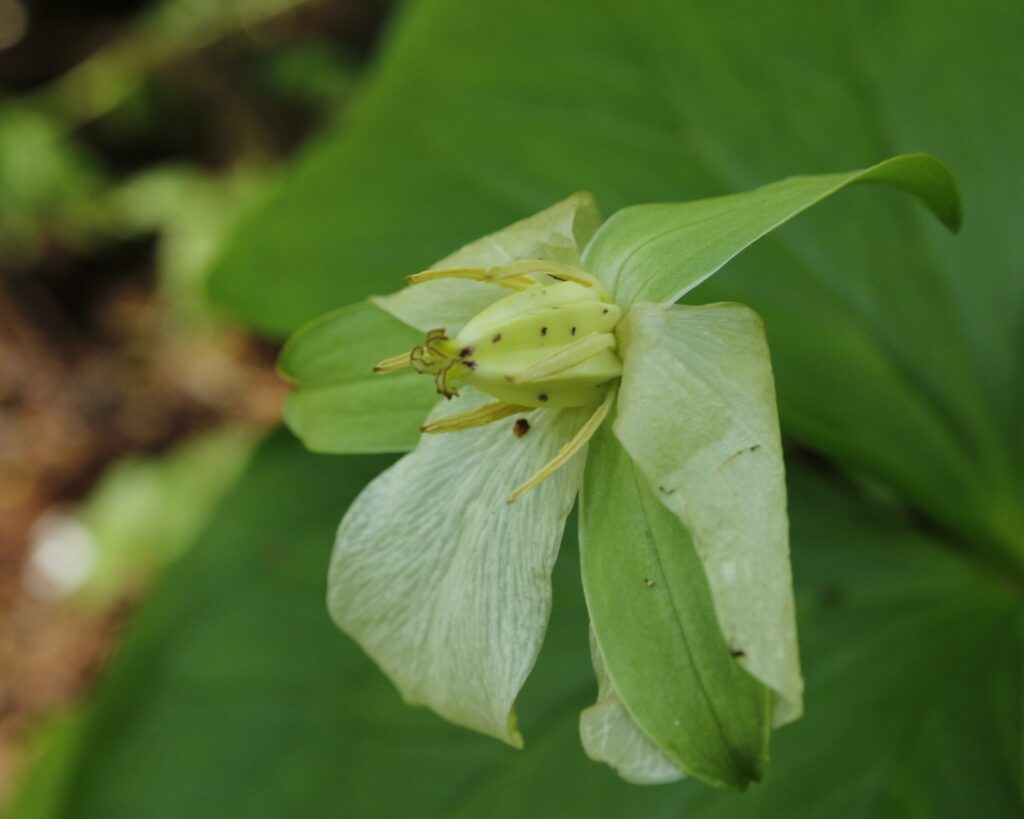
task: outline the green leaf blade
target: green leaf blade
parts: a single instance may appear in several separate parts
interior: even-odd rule
[[[767,758],[771,716],[771,692],[743,670],[720,631],[703,568],[691,538],[675,516],[660,503],[612,433],[606,427],[592,441],[581,502],[580,549],[584,586],[592,625],[609,678],[633,719],[658,747],[685,772],[716,786],[740,789],[761,778]]]
[[[950,230],[958,231],[961,223],[961,205],[956,183],[945,164],[925,154],[910,154],[891,158],[869,168],[847,173],[792,177],[743,194],[672,204],[635,205],[615,213],[601,228],[584,251],[584,265],[600,279],[623,307],[641,301],[674,302],[719,270],[727,262],[762,237],[809,208],[850,185],[858,183],[889,184],[918,197]]]

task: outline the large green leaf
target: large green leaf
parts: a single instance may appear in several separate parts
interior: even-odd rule
[[[1019,592],[1000,579],[969,570],[946,545],[912,531],[904,520],[843,497],[832,484],[799,468],[791,471],[795,573],[808,689],[805,718],[777,732],[765,782],[737,797],[694,782],[645,788],[624,784],[611,770],[585,759],[577,734],[578,710],[594,700],[584,610],[574,550],[564,549],[555,573],[555,610],[544,651],[519,703],[526,748],[520,752],[402,704],[390,683],[330,622],[323,605],[324,571],[337,518],[365,481],[383,465],[382,459],[311,456],[280,434],[267,443],[200,539],[144,604],[72,744],[57,745],[56,769],[39,769],[53,789],[51,819],[223,819],[290,819],[294,817],[493,819],[604,817],[836,819],[861,816],[1002,819],[1021,814],[1022,623]]]
[[[221,300],[258,327],[283,333],[333,306],[399,287],[402,277],[470,240],[582,188],[593,191],[605,214],[636,203],[683,201],[744,191],[786,176],[866,166],[894,153],[925,150],[945,159],[959,176],[968,216],[962,236],[952,240],[919,209],[879,190],[850,190],[750,249],[695,293],[701,301],[724,299],[750,304],[765,318],[775,363],[784,428],[845,465],[883,482],[920,510],[966,537],[973,549],[1024,561],[1024,438],[1020,408],[1024,377],[1024,278],[1018,274],[1024,241],[1011,216],[1024,208],[1024,163],[1011,161],[1024,143],[1024,118],[1007,116],[1007,103],[1024,95],[1023,6],[1010,0],[935,4],[919,0],[765,4],[656,0],[603,7],[598,15],[587,1],[438,0],[411,5],[371,83],[344,123],[313,146],[270,201],[245,224],[215,270],[213,288]]]

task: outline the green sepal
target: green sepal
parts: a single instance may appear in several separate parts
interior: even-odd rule
[[[277,364],[281,374],[296,385],[285,404],[285,419],[289,428],[313,451],[342,454],[409,451],[417,445],[420,424],[438,400],[432,381],[410,370],[379,375],[372,372],[374,365],[386,357],[410,350],[422,341],[422,335],[367,301],[334,311],[304,326],[288,340]]]
[[[720,630],[706,576],[692,539],[674,514],[664,507],[607,425],[591,441],[580,504],[580,550],[583,581],[592,626],[608,678],[631,717],[667,758],[684,772],[715,786],[739,789],[761,778],[767,759],[772,716],[771,691],[747,673]]]

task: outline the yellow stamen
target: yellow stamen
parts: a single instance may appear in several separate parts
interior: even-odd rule
[[[407,276],[407,281],[413,285],[429,281],[452,278],[467,279],[489,283],[504,287],[511,290],[522,290],[536,283],[526,277],[494,275],[492,269],[478,268],[453,268],[449,269],[430,270]]]
[[[507,380],[512,383],[539,382],[556,377],[606,350],[615,347],[615,339],[612,334],[595,332],[581,338],[525,369],[507,376]]]
[[[429,422],[420,427],[423,433],[447,433],[482,426],[515,414],[530,412],[530,408],[504,402],[497,401],[460,413],[455,414]]]
[[[553,459],[538,471],[535,475],[515,489],[508,498],[509,503],[514,502],[552,475],[584,447],[594,435],[608,414],[614,397],[615,390],[611,388],[602,403],[571,440],[562,447]]]
[[[596,278],[584,271],[570,266],[544,260],[523,260],[492,268],[487,272],[492,275],[501,270],[502,276],[526,276],[533,273],[545,273],[562,280],[569,281],[595,289],[604,299],[607,295]]]
[[[373,367],[373,372],[381,374],[394,372],[411,366],[411,354],[408,352],[390,357],[383,360]]]
[[[544,260],[523,260],[489,268],[451,268],[424,271],[407,277],[410,284],[417,284],[428,281],[449,278],[469,279],[493,284],[513,290],[523,290],[538,283],[531,275],[543,273],[564,281],[570,281],[596,290],[605,299],[606,294],[598,280],[586,272],[570,266]]]

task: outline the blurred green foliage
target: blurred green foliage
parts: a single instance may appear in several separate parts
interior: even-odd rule
[[[576,715],[594,697],[575,557],[568,549],[557,568],[555,615],[545,650],[520,708],[528,748],[518,753],[405,707],[370,662],[329,624],[321,599],[332,532],[347,503],[386,460],[311,456],[281,434],[269,441],[188,555],[168,573],[145,606],[93,702],[28,780],[47,783],[44,817],[547,817],[594,816],[1008,817],[1024,815],[1022,770],[1024,495],[1024,279],[1018,274],[1024,239],[1013,221],[1024,205],[1024,118],[1007,114],[1024,89],[1021,4],[989,0],[969,5],[918,0],[700,4],[657,0],[603,7],[572,1],[431,0],[407,7],[356,104],[274,183],[273,192],[223,248],[210,286],[218,302],[257,330],[281,336],[318,314],[394,286],[453,247],[586,187],[608,212],[638,202],[682,200],[743,190],[791,174],[859,167],[901,151],[928,150],[949,162],[963,185],[967,224],[955,240],[898,197],[851,191],[735,260],[693,300],[733,299],[752,305],[767,321],[785,430],[844,474],[826,478],[819,463],[789,462],[795,575],[807,693],[807,716],[778,734],[764,784],[736,797],[695,785],[633,788],[584,758],[576,737]]]

